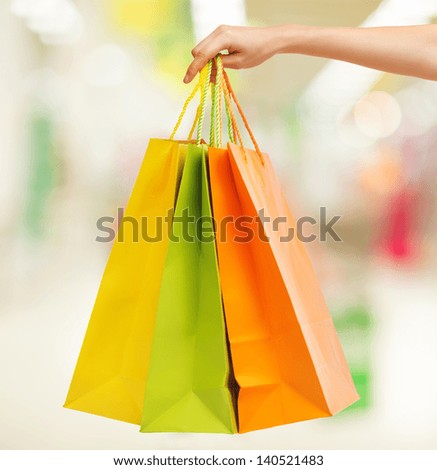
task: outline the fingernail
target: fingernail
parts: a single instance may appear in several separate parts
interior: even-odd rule
[[[188,83],[188,74],[186,74],[183,80],[184,83]]]

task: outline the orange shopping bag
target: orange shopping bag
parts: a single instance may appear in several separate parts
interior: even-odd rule
[[[235,378],[240,388],[238,396],[238,411],[239,433],[304,420],[332,415],[347,407],[359,398],[356,391],[340,343],[314,271],[303,244],[295,237],[290,241],[281,241],[296,225],[267,154],[261,154],[237,101],[236,102],[257,151],[249,150],[230,143],[226,149],[208,148],[213,213],[216,223],[217,248],[226,321]],[[230,97],[236,98],[224,73],[224,92],[234,131],[242,142],[230,104]],[[270,217],[270,223],[259,219],[260,210],[265,218]]]

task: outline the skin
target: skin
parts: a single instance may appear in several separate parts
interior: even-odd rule
[[[184,78],[184,83],[189,83],[209,60],[222,51],[229,53],[223,56],[223,67],[241,69],[257,66],[276,54],[289,53],[320,57],[344,61],[387,72],[437,81],[437,25],[427,25],[392,27],[354,28],[326,28],[291,24],[266,27],[258,27],[220,26],[196,46],[192,51],[193,59]]]

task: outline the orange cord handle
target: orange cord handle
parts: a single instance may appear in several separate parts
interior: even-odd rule
[[[224,85],[235,103],[242,120],[254,146],[255,150],[258,155],[260,159],[262,164],[264,165],[264,158],[256,140],[245,115],[232,87],[230,83],[229,78],[225,70],[223,70]],[[226,90],[225,95],[226,97]]]

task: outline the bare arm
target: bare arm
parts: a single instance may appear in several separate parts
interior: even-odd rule
[[[294,53],[327,58],[344,61],[383,71],[433,80],[437,80],[437,25],[427,25],[392,27],[358,28],[329,28],[298,25],[282,25],[261,28],[250,27],[220,26],[192,50],[194,59],[187,71],[184,82],[189,83],[201,68],[220,51],[227,50],[229,55],[223,57],[224,66],[230,68],[249,68],[260,64],[274,55],[281,53]]]

